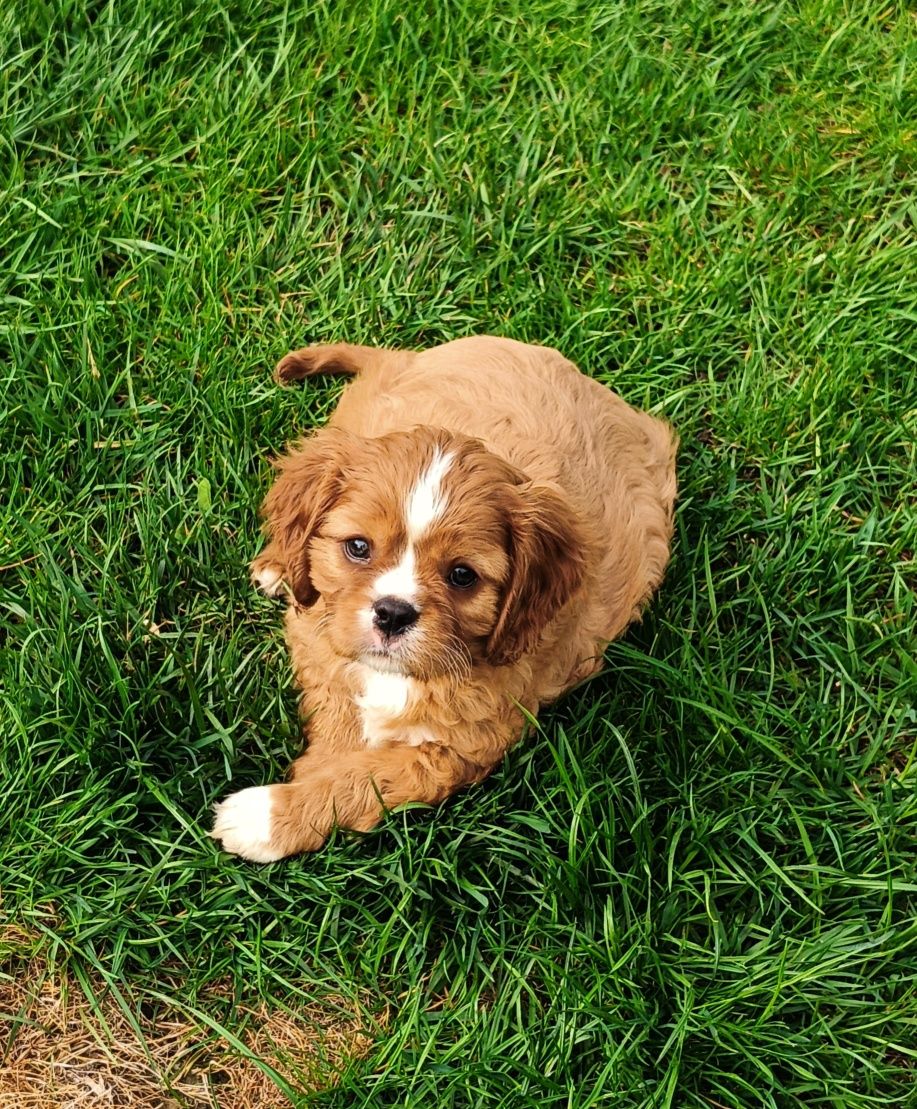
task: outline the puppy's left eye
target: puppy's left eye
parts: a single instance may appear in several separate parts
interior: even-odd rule
[[[467,566],[459,564],[453,567],[449,572],[446,577],[447,582],[455,588],[463,589],[467,589],[474,585],[477,581],[478,577],[474,570]]]

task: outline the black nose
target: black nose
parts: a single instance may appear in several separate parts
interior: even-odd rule
[[[411,604],[395,597],[387,596],[380,599],[373,604],[374,623],[383,634],[393,637],[399,635],[416,622],[419,615],[418,610]]]

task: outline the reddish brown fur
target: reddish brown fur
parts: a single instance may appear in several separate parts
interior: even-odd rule
[[[230,849],[260,860],[319,848],[334,825],[365,831],[377,823],[384,809],[410,801],[439,802],[462,786],[485,778],[519,736],[525,717],[598,668],[605,645],[626,628],[661,581],[668,558],[675,487],[675,440],[667,425],[629,406],[552,350],[481,336],[414,354],[340,344],[293,352],[281,361],[276,374],[285,382],[323,371],[357,373],[326,428],[294,447],[278,464],[278,478],[263,506],[271,541],[253,565],[253,576],[283,577],[293,594],[286,616],[287,639],[308,720],[309,744],[287,784],[269,787],[270,846],[248,849],[219,810],[215,834]],[[370,642],[365,616],[376,578],[399,563],[407,546],[404,499],[438,450],[452,456],[441,486],[447,498],[442,515],[413,546],[416,581],[424,599],[415,644],[401,647],[394,690],[407,689],[406,703],[395,712],[359,707],[378,671],[366,663]],[[481,581],[465,592],[447,586],[445,576],[456,561],[472,564]],[[343,541],[354,536],[371,537],[371,563],[355,564],[344,555]]]

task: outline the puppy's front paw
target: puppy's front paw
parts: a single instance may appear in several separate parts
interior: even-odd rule
[[[285,593],[286,585],[283,579],[283,567],[278,563],[264,556],[260,556],[252,562],[250,569],[252,583],[269,597],[278,597]]]
[[[231,795],[215,807],[215,819],[211,836],[221,842],[224,850],[255,862],[266,863],[281,859],[288,853],[272,840],[273,824],[273,786],[247,788]]]

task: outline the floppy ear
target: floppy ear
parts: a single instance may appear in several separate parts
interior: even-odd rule
[[[334,428],[325,428],[305,440],[275,461],[278,477],[264,500],[261,510],[274,548],[278,551],[286,579],[296,601],[307,608],[319,598],[310,576],[310,543],[320,524],[339,496],[343,482],[343,464],[348,452],[353,449],[353,436]]]
[[[495,665],[510,665],[536,646],[545,628],[583,583],[586,563],[586,541],[576,517],[561,495],[550,487],[528,483],[517,488],[519,502],[509,511],[510,545],[510,577],[496,624],[487,645],[488,660]]]

